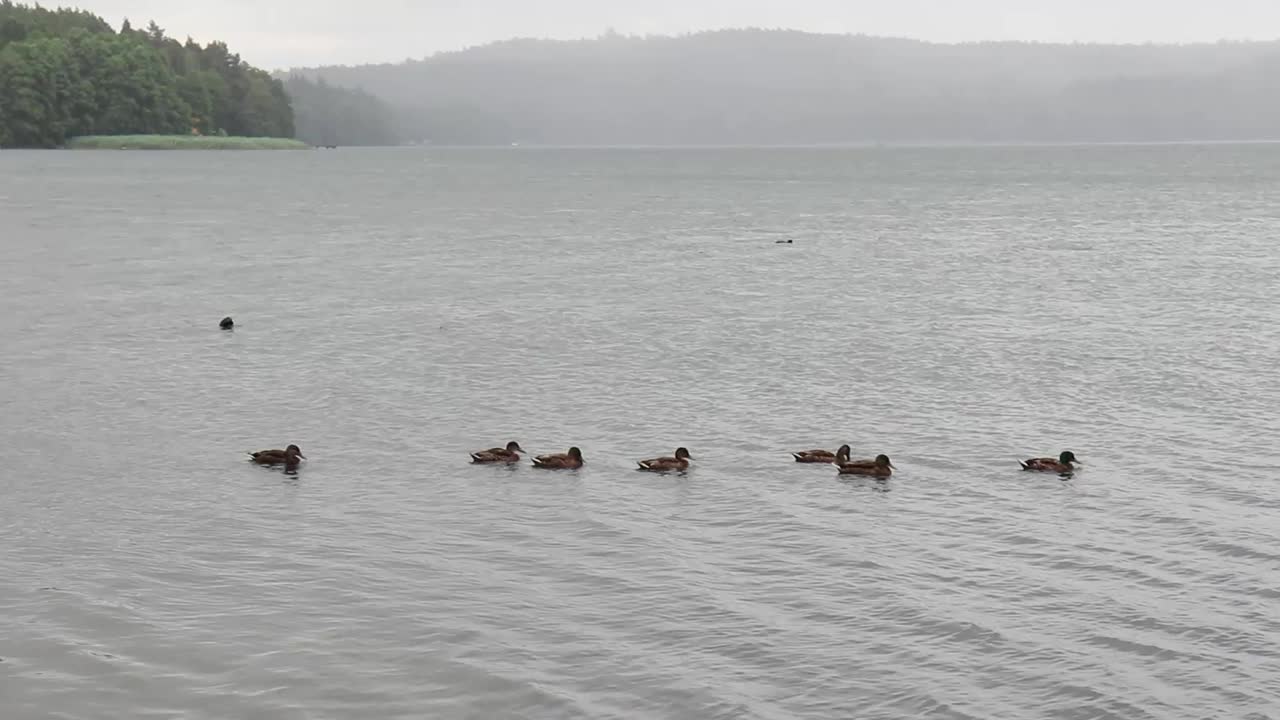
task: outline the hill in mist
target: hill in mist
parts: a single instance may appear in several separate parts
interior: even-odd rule
[[[1068,45],[1013,43],[935,44],[909,40],[765,30],[735,30],[670,37],[606,37],[577,41],[513,40],[399,64],[301,69],[293,74],[340,88],[359,88],[386,103],[369,122],[384,128],[380,138],[450,144],[807,144],[891,142],[1126,141],[1280,139],[1280,42],[1188,45]],[[323,125],[324,119],[306,116],[323,110],[299,108],[299,124]],[[361,132],[353,126],[342,144],[358,144]]]

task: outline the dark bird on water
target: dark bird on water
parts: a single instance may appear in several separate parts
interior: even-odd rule
[[[273,449],[248,453],[252,462],[262,465],[284,465],[286,470],[295,470],[299,465],[301,460],[306,459],[297,445],[290,444],[285,450]]]
[[[890,477],[895,469],[887,455],[882,454],[871,460],[845,461],[836,463],[839,475],[861,475],[885,478]]]
[[[571,447],[567,453],[538,456],[532,459],[534,467],[546,469],[577,469],[582,467],[585,463],[579,447]]]
[[[229,316],[223,318],[220,322],[220,328],[224,330],[231,330],[234,326],[234,320]]]
[[[1075,469],[1074,464],[1081,464],[1072,451],[1063,451],[1057,459],[1051,458],[1035,458],[1020,462],[1024,471],[1049,472],[1063,474],[1071,474]]]
[[[829,464],[849,459],[851,453],[851,449],[849,445],[843,445],[835,452],[821,449],[793,452],[792,455],[797,463],[812,463]]]
[[[687,448],[681,447],[675,451],[674,456],[654,458],[647,460],[638,461],[639,469],[646,471],[656,472],[683,471],[688,469],[689,463],[692,458]]]
[[[505,448],[492,448],[471,453],[472,462],[476,464],[512,464],[520,461],[520,454],[525,452],[515,440],[507,444]]]
[[[793,239],[789,239],[785,240],[779,240],[775,241],[775,244],[793,244]]]

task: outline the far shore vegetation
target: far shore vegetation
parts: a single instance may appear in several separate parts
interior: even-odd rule
[[[245,62],[220,41],[201,45],[190,39],[180,43],[153,22],[144,29],[136,29],[126,20],[118,32],[100,17],[84,10],[52,9],[0,0],[0,147],[54,148],[68,145],[69,139],[102,136],[183,136],[186,143],[225,143],[229,138],[291,138],[295,136],[294,112],[282,81]]]
[[[309,149],[309,145],[299,140],[282,138],[223,136],[176,135],[107,135],[71,138],[64,146],[69,149],[82,150],[288,150]]]

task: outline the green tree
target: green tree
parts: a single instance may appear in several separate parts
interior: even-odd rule
[[[0,96],[3,100],[0,106],[0,123],[5,129],[4,136],[9,144],[36,147],[56,147],[64,141],[70,122],[70,103],[73,87],[70,75],[71,59],[67,42],[58,38],[42,37],[6,46],[0,53]]]
[[[178,80],[178,93],[189,109],[191,127],[202,135],[212,135],[216,130],[213,124],[213,97],[202,73],[194,73],[181,76]]]
[[[98,16],[84,11],[67,9],[52,10],[0,0],[0,144],[39,147],[59,146],[68,136],[88,134],[155,134],[190,133],[293,137],[295,127],[291,101],[282,83],[248,64],[218,41],[203,47],[189,39],[183,44],[171,38],[154,22],[138,31],[126,20],[118,34]]]

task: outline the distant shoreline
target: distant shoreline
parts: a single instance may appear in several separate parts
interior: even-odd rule
[[[1153,141],[1131,140],[1103,141],[1012,141],[970,142],[953,141],[919,142],[864,142],[797,144],[611,144],[524,143],[515,146],[506,143],[474,144],[458,144],[406,143],[394,145],[356,145],[342,146],[347,150],[488,150],[517,152],[554,150],[575,151],[581,150],[688,151],[731,150],[869,150],[1050,148],[1237,146],[1280,145],[1280,139],[1211,140],[1159,140]]]
[[[1129,147],[1259,146],[1280,144],[1280,139],[1252,139],[1247,140],[1090,141],[916,142],[793,144],[523,144],[516,146],[505,144],[416,144],[347,146],[347,150],[420,150],[577,151],[603,150],[632,151],[805,150],[825,151],[908,150]],[[86,136],[69,139],[61,149],[76,150],[280,150],[335,149],[339,146],[312,145],[299,140],[284,138],[132,135],[128,136]],[[11,151],[24,148],[3,148]]]
[[[68,139],[64,147],[71,150],[299,150],[310,149],[310,145],[298,140],[283,138],[220,136],[152,135],[129,135],[125,136],[85,136]]]

